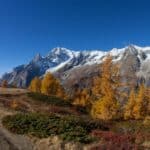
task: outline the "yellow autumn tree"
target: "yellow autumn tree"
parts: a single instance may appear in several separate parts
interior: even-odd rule
[[[57,96],[62,98],[65,99],[67,98],[67,96],[64,89],[60,83],[59,82],[58,80],[58,84],[57,95],[56,93]]]
[[[3,88],[7,88],[8,87],[8,83],[7,80],[3,80],[2,82],[2,86]]]
[[[65,94],[64,90],[59,81],[59,80],[54,77],[51,73],[47,73],[44,77],[42,81],[41,92],[46,95],[54,95],[60,97],[65,98]]]
[[[41,91],[41,80],[37,77],[35,77],[31,82],[29,88],[30,91],[40,93]]]
[[[143,85],[145,84],[141,84],[138,91],[135,105],[133,109],[133,115],[135,119],[142,119],[148,114],[149,100],[149,93],[147,93],[147,90],[145,86]]]
[[[131,90],[128,101],[127,102],[127,103],[124,108],[124,119],[134,119],[133,110],[134,106],[135,108],[136,98],[136,94],[134,89],[132,90]]]
[[[147,88],[146,93],[148,101],[148,102],[147,108],[148,106],[147,114],[147,118],[149,116],[150,119],[150,88]]]
[[[85,106],[89,105],[90,101],[90,94],[88,89],[82,89],[84,90],[80,90],[76,91],[76,93],[74,97],[74,101],[73,104],[78,105],[85,107]]]
[[[120,83],[119,68],[117,64],[113,64],[111,55],[110,57],[109,55],[104,61],[101,67],[101,74],[97,79],[98,82],[95,81],[97,86],[93,91],[94,95],[96,93],[98,100],[96,100],[93,104],[91,111],[91,115],[95,118],[103,119],[105,120],[109,120],[114,119],[119,117],[119,108],[120,108],[117,97],[119,96],[118,88],[119,88]]]

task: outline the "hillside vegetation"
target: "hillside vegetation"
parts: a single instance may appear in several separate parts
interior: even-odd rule
[[[3,106],[10,110],[15,111],[14,115],[5,116],[2,120],[3,125],[10,131],[16,134],[27,135],[32,137],[36,137],[40,139],[58,136],[62,141],[80,143],[81,149],[87,148],[92,150],[101,149],[129,150],[144,149],[150,149],[150,89],[142,82],[137,85],[133,85],[132,83],[123,82],[120,73],[119,65],[112,62],[112,57],[109,55],[101,66],[101,74],[94,79],[92,88],[76,88],[75,92],[70,95],[69,96],[66,90],[61,84],[61,82],[48,72],[42,80],[37,77],[33,79],[29,87],[29,90],[24,90],[20,92],[16,88],[16,94],[11,94],[11,88],[5,93],[0,95],[0,101]],[[7,91],[5,86],[4,92]],[[13,90],[12,88],[12,93],[15,93]]]

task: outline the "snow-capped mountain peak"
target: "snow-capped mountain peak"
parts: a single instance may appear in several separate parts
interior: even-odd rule
[[[115,62],[123,63],[121,62],[124,61],[124,64],[129,61],[134,60],[135,62],[133,63],[138,64],[138,67],[143,66],[149,64],[150,58],[150,47],[141,47],[134,45],[130,45],[126,47],[118,49],[116,48],[111,49],[113,50],[107,51],[94,50],[88,51],[77,51],[66,49],[68,48],[57,47],[53,49],[44,57],[38,54],[29,63],[20,67],[18,67],[14,68],[12,72],[4,75],[2,78],[8,80],[10,84],[11,83],[17,80],[20,87],[21,86],[26,86],[34,76],[41,76],[45,74],[46,72],[50,72],[54,73],[58,71],[64,72],[75,69],[76,68],[80,68],[86,66],[88,66],[101,63],[105,58],[108,54],[112,55],[114,63]]]
[[[53,49],[49,52],[48,56],[55,55],[59,56],[63,54],[64,55],[68,56],[69,57],[73,57],[73,53],[75,52],[66,48],[61,47],[57,47]]]

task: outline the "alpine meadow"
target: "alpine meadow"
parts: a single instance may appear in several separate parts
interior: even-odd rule
[[[0,150],[150,150],[150,45],[150,41],[149,37],[150,33],[150,11],[148,7],[150,2],[146,0],[128,0],[124,1],[114,0],[62,0],[5,0],[1,0],[0,3],[0,50],[1,53],[0,66]],[[121,48],[112,48],[114,47],[123,47]]]

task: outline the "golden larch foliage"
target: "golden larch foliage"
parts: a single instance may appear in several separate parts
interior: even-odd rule
[[[90,94],[88,89],[84,89],[82,90],[78,90],[75,95],[74,97],[74,101],[73,104],[81,106],[84,106],[82,107],[89,105],[90,101]]]
[[[133,110],[133,109],[135,106],[136,98],[136,94],[134,89],[132,89],[130,93],[129,98],[126,105],[125,104],[124,111],[124,119],[134,119]]]
[[[64,89],[58,81],[58,83],[57,94],[55,95],[61,98],[66,99],[67,97],[67,96]]]
[[[60,97],[65,98],[65,92],[58,79],[55,78],[51,73],[47,73],[44,77],[42,81],[41,92],[46,95],[54,95]]]
[[[146,94],[148,94],[147,92],[147,88],[143,85],[145,84],[141,84],[138,91],[135,105],[133,109],[133,114],[135,119],[142,119],[148,114],[149,100],[149,95]]]
[[[8,83],[7,80],[3,80],[1,85],[2,85],[3,88],[7,88],[8,87]]]
[[[29,88],[30,91],[40,93],[41,91],[41,80],[37,77],[35,77],[31,82]]]
[[[147,112],[149,117],[150,117],[150,88],[147,88],[146,93],[146,94],[148,101],[148,107],[147,105],[148,109],[147,111],[149,112]]]
[[[96,118],[106,120],[111,120],[119,118],[120,114],[119,116],[119,108],[120,106],[118,102],[116,102],[118,101],[114,99],[110,99],[107,97],[103,97],[103,98],[99,100],[94,102],[92,107],[91,114],[94,117],[92,118]]]
[[[97,85],[94,85],[93,93],[95,94],[98,99],[98,101],[94,102],[92,108],[91,113],[94,118],[104,119],[105,120],[109,120],[114,119],[119,117],[119,109],[120,107],[117,98],[119,94],[118,89],[120,84],[119,67],[117,64],[113,64],[111,55],[110,57],[109,55],[104,61],[101,67],[101,76],[100,76],[95,80],[96,84]]]

